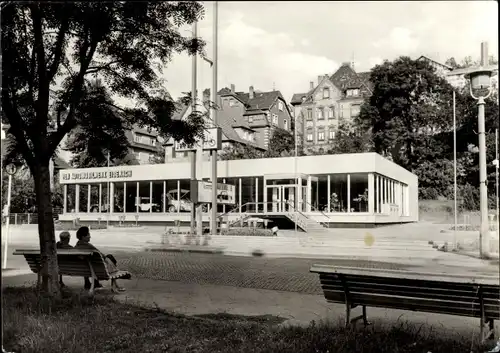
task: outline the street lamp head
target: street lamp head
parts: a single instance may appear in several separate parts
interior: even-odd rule
[[[482,89],[489,89],[491,86],[491,78],[493,75],[493,70],[481,67],[476,70],[472,71],[465,75],[466,78],[470,80],[471,87],[473,90]]]

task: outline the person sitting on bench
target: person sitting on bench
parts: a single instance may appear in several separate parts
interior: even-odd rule
[[[116,266],[117,262],[113,255],[108,254],[108,255],[102,253],[94,246],[90,242],[91,237],[89,228],[85,226],[78,228],[77,235],[78,241],[75,248],[84,249],[94,250],[98,252],[103,256],[108,273],[112,276],[114,272],[117,272],[118,270]],[[111,279],[112,283],[112,287],[114,287],[119,291],[123,292],[125,289],[118,286],[116,279]],[[91,283],[88,277],[84,277],[84,285],[85,289],[90,289]],[[95,280],[95,287],[98,288],[102,287],[98,280]]]
[[[69,244],[71,236],[69,232],[67,231],[62,231],[59,236],[60,240],[56,244],[56,248],[59,249],[71,249],[74,247]],[[61,287],[65,287],[65,283],[64,285],[62,278],[62,274],[59,277],[59,282],[61,286]]]

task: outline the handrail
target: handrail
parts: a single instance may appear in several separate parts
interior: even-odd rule
[[[324,216],[330,220],[330,217],[318,208],[313,205],[310,203],[306,201],[304,201],[306,205],[310,205],[310,206],[318,211]],[[320,221],[319,223],[327,227],[328,228],[330,228],[330,223],[332,222],[328,222],[328,223],[329,224],[325,225],[326,222],[322,222]]]
[[[325,213],[317,207],[316,207],[310,203],[306,201],[304,202],[308,205],[309,205],[317,211],[318,211],[323,214],[323,215],[329,219],[331,218]]]
[[[239,213],[244,213],[241,211],[243,207],[248,205],[249,204],[256,204],[252,202],[248,202],[244,204],[243,203],[240,207],[239,205],[234,207],[234,208],[229,211],[222,214],[218,216],[217,217],[217,218],[221,218],[227,215],[236,211],[239,211]]]

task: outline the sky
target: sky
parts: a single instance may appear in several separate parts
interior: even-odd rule
[[[265,1],[224,2],[218,3],[218,89],[234,84],[237,91],[249,91],[249,85],[260,91],[280,90],[288,102],[294,93],[308,92],[310,80],[316,82],[319,75],[333,74],[343,62],[355,61],[355,71],[362,72],[368,70],[385,59],[392,60],[404,54],[416,59],[421,55],[426,55],[443,62],[454,56],[458,63],[467,55],[479,60],[481,41],[489,41],[489,53],[498,57],[498,3],[494,1],[431,1],[391,2]],[[174,98],[191,89],[192,69],[192,59],[186,53],[175,56],[164,71],[167,89]],[[213,51],[213,2],[204,2],[205,16],[198,24],[198,35],[207,42],[206,53],[211,59]],[[212,86],[212,71],[208,63],[198,59],[198,88],[208,88]],[[192,26],[187,26],[181,33],[187,36],[192,34]]]

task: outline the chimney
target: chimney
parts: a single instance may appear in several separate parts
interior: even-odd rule
[[[254,98],[254,88],[255,87],[251,86],[249,88],[249,98],[252,99]]]
[[[343,61],[342,66],[349,66],[350,67],[351,66],[350,62],[344,62]]]
[[[481,45],[481,61],[480,65],[483,66],[487,66],[489,65],[488,48],[488,42],[482,42]]]
[[[323,75],[319,75],[318,78],[318,86],[320,84],[324,77]]]
[[[233,84],[230,85],[231,89],[231,93],[233,93],[234,95],[235,91],[235,85]]]
[[[314,88],[314,83],[312,80],[310,83],[310,90],[313,90]]]

